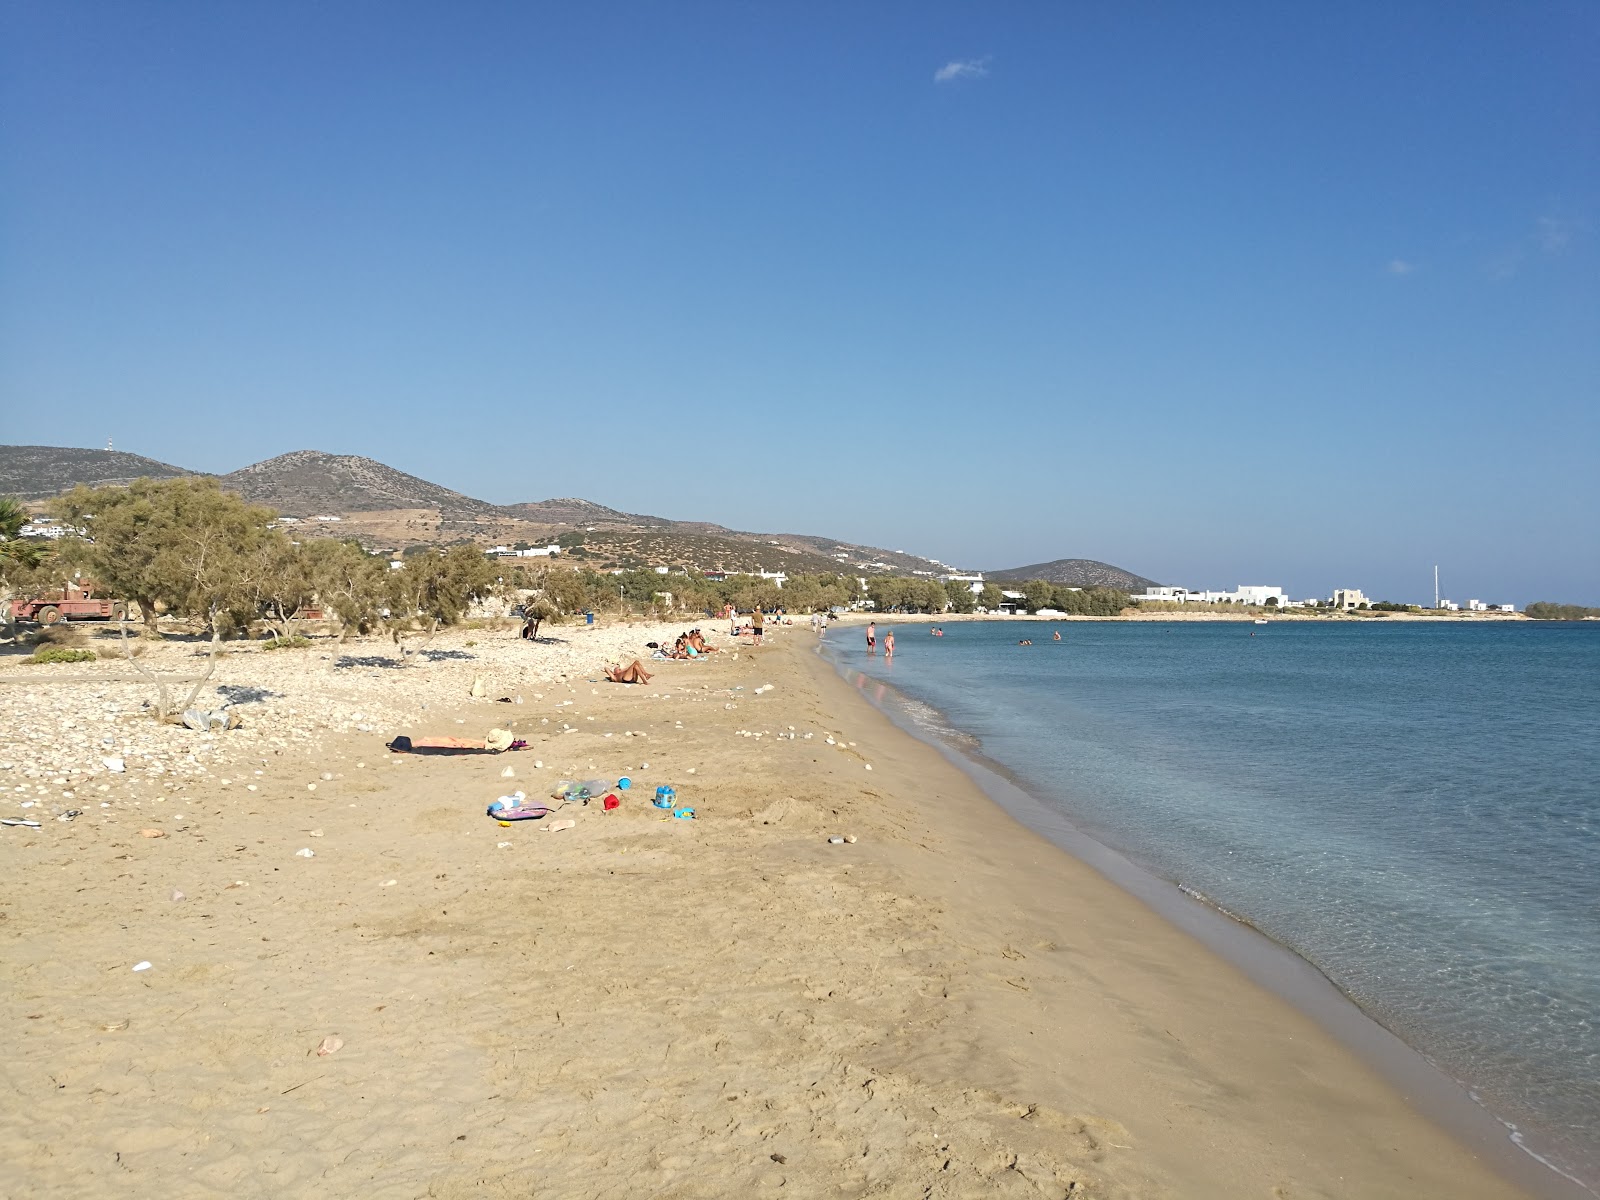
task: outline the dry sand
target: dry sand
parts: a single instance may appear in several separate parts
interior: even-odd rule
[[[653,637],[649,629],[555,630],[564,646],[530,647],[509,634],[454,635],[452,657],[418,669],[340,675],[313,650],[231,660],[223,684],[274,693],[240,705],[246,729],[203,739],[135,716],[139,689],[0,690],[0,776],[7,815],[35,815],[44,827],[0,829],[0,1020],[9,1035],[0,1136],[0,1196],[657,1197],[1503,1197],[1517,1194],[1314,1024],[1088,868],[1014,823],[936,752],[898,732],[809,651],[814,637],[797,623],[756,653],[737,646],[702,663],[662,663],[649,686],[591,684],[599,658]],[[618,813],[569,807],[567,831],[489,821],[484,806],[514,786],[540,796],[558,779],[626,774],[636,782]],[[530,750],[480,758],[401,758],[381,748],[395,732],[476,732],[498,723],[530,738]],[[94,771],[99,737],[148,741],[163,770],[140,784]],[[72,711],[49,744],[25,740],[42,695]],[[669,820],[646,803],[656,783],[672,783],[697,820]],[[55,743],[68,774],[25,773]],[[468,700],[472,677],[522,705]],[[87,811],[69,823],[51,819],[69,803]]]

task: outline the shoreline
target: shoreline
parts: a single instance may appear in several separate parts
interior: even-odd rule
[[[67,782],[112,798],[74,821],[13,829],[0,834],[0,940],[11,969],[0,1002],[14,1045],[0,1073],[18,1103],[0,1138],[14,1194],[44,1197],[133,1188],[173,1195],[326,1193],[378,1197],[835,1195],[1079,1195],[1233,1199],[1241,1195],[1500,1198],[1517,1191],[1315,1023],[1098,872],[1014,820],[936,749],[898,728],[815,654],[809,629],[771,626],[765,648],[734,645],[702,662],[649,664],[657,677],[642,688],[597,684],[598,652],[654,638],[659,626],[606,626],[535,647],[482,631],[440,635],[437,663],[399,673],[368,667],[375,645],[347,646],[362,671],[306,673],[316,657],[238,656],[225,681],[247,725],[212,737],[148,725],[133,690],[77,688],[73,732],[0,749],[18,757],[64,736],[146,738],[169,765]],[[514,786],[540,797],[557,778],[634,777],[617,813],[570,807],[570,830],[488,821],[484,804]],[[495,723],[529,739],[526,752],[434,760],[383,752],[392,735],[474,730]],[[695,821],[667,820],[644,801],[663,782],[698,810]],[[15,690],[0,693],[13,716],[31,703]]]
[[[907,736],[932,749],[963,771],[994,805],[1019,824],[1092,870],[1172,927],[1193,936],[1204,948],[1239,969],[1254,985],[1284,1000],[1355,1054],[1424,1117],[1488,1162],[1505,1179],[1551,1200],[1583,1200],[1597,1193],[1523,1143],[1521,1132],[1479,1102],[1468,1087],[1377,1020],[1331,980],[1316,964],[1247,920],[1092,835],[1032,793],[1003,767],[972,748],[955,744],[918,722],[907,706],[927,707],[890,683],[857,671],[841,658],[829,658],[819,646],[818,656],[848,684],[852,672],[865,683],[859,693]]]
[[[1124,613],[1114,616],[1071,614],[1054,615],[989,613],[948,613],[936,616],[912,613],[858,611],[839,614],[834,623],[839,626],[859,626],[875,620],[878,624],[923,623],[938,625],[972,621],[1013,621],[1055,623],[1118,622],[1129,623],[1166,621],[1251,623],[1264,616],[1268,624],[1287,622],[1322,623],[1383,623],[1390,622],[1483,623],[1508,622],[1559,625],[1567,622],[1533,620],[1522,613],[1463,613],[1457,614],[1390,612],[1370,615],[1330,614],[1313,615],[1292,611],[1267,615],[1270,610],[1243,613],[1162,611]]]

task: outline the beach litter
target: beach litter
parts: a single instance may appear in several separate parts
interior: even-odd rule
[[[546,832],[556,832],[573,828],[578,824],[575,820],[568,819],[566,820],[559,820],[551,823],[545,827]]]
[[[295,852],[295,856],[307,859],[315,857],[315,852],[308,848],[303,848]]]
[[[125,773],[126,769],[125,761],[119,757],[103,757],[101,760],[106,769],[114,773]]]
[[[41,827],[40,823],[36,821],[25,819],[4,819],[0,821],[0,825],[11,826],[19,826],[37,829]]]
[[[336,1036],[330,1035],[322,1039],[314,1050],[319,1057],[326,1057],[339,1051],[345,1044],[343,1040]]]
[[[226,730],[238,728],[242,723],[240,717],[225,706],[215,710],[189,709],[181,714],[181,724],[188,729],[199,732],[209,732],[215,729]]]
[[[142,972],[152,968],[152,963],[148,961],[142,961],[135,964],[131,969],[135,972]]]
[[[512,821],[542,819],[550,814],[553,810],[543,804],[526,804],[526,794],[519,790],[509,795],[499,797],[488,806],[485,814],[504,825]]]
[[[174,889],[171,893],[170,897],[171,901],[175,902],[184,900],[186,898],[185,894],[180,890]]]

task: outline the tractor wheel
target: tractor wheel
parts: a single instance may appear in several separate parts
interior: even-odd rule
[[[119,623],[127,619],[127,604],[120,602],[113,604],[111,608],[110,619]]]
[[[59,609],[54,606],[44,606],[36,613],[36,620],[43,625],[52,625],[58,622],[61,618]]]

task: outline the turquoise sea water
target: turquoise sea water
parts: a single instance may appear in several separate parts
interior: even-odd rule
[[[924,625],[897,626],[896,660],[868,659],[860,629],[834,629],[825,652],[936,711],[921,722],[935,734],[976,739],[980,753],[1081,829],[1160,875],[1193,888],[1311,961],[1370,1014],[1466,1086],[1540,1156],[1593,1188],[1600,1183],[1600,624],[1066,623],[1060,644],[1040,622],[952,623],[935,639]]]

